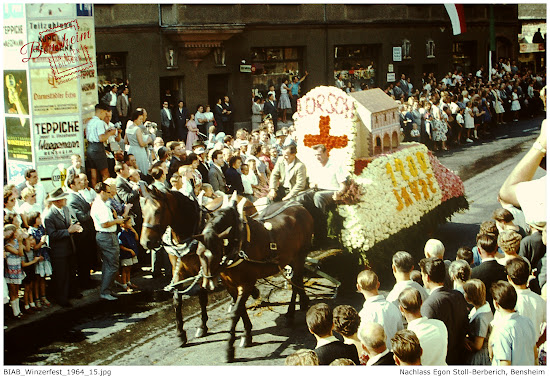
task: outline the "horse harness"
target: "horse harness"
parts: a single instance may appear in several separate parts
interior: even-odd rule
[[[271,223],[267,221],[279,215],[291,206],[302,206],[297,202],[293,201],[287,203],[276,211],[270,214],[266,214],[266,210],[259,214],[256,214],[251,218],[263,224],[269,236],[270,241],[269,245],[270,255],[266,260],[257,260],[249,258],[246,252],[247,247],[250,243],[250,226],[245,215],[241,223],[237,212],[237,222],[241,224],[241,239],[238,241],[241,243],[241,247],[235,257],[224,256],[220,264],[222,267],[226,264],[225,269],[229,269],[234,267],[245,261],[253,263],[268,264],[273,264],[278,265],[278,258],[277,254],[278,248],[272,229]]]

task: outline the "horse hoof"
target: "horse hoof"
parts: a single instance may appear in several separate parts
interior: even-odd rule
[[[181,346],[185,346],[186,345],[188,340],[187,339],[186,332],[184,331],[178,335],[182,343]]]
[[[251,347],[252,345],[252,336],[242,336],[241,338],[240,347],[242,348]]]
[[[231,363],[235,361],[235,352],[234,348],[231,348],[227,350],[226,355],[226,361],[227,363]]]
[[[207,329],[200,328],[198,329],[197,330],[195,336],[197,338],[201,338],[207,335]]]

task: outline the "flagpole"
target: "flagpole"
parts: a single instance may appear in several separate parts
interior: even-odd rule
[[[489,65],[488,70],[489,78],[489,82],[492,82],[492,53],[497,51],[496,50],[495,29],[494,8],[493,4],[489,4],[489,39],[490,43],[489,50]],[[495,58],[496,60],[496,55]]]

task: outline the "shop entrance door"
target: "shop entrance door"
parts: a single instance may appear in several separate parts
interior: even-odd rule
[[[224,96],[228,95],[228,91],[229,75],[227,74],[213,74],[208,76],[208,98],[209,104],[212,108],[216,103],[218,98],[222,98],[222,102]]]
[[[181,100],[185,101],[183,89],[184,81],[184,76],[170,76],[166,77],[160,77],[159,81],[160,95],[159,97],[160,101],[159,105],[159,109],[162,108],[162,104],[164,101],[168,101],[171,109],[177,106],[177,102]]]

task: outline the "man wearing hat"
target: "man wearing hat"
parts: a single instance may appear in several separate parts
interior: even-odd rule
[[[66,204],[68,194],[63,191],[62,188],[57,188],[49,194],[47,201],[51,203],[50,207],[46,212],[44,218],[44,224],[49,240],[51,264],[53,272],[52,277],[52,282],[55,294],[54,295],[55,301],[60,305],[64,307],[70,307],[69,297],[77,298],[82,296],[77,293],[76,274],[76,249],[72,234],[77,233],[81,233],[83,230],[79,223],[74,221]]]
[[[278,156],[281,156],[283,153],[283,147],[285,140],[287,136],[284,132],[283,130],[278,130],[275,135],[276,139],[275,147],[277,148]]]

